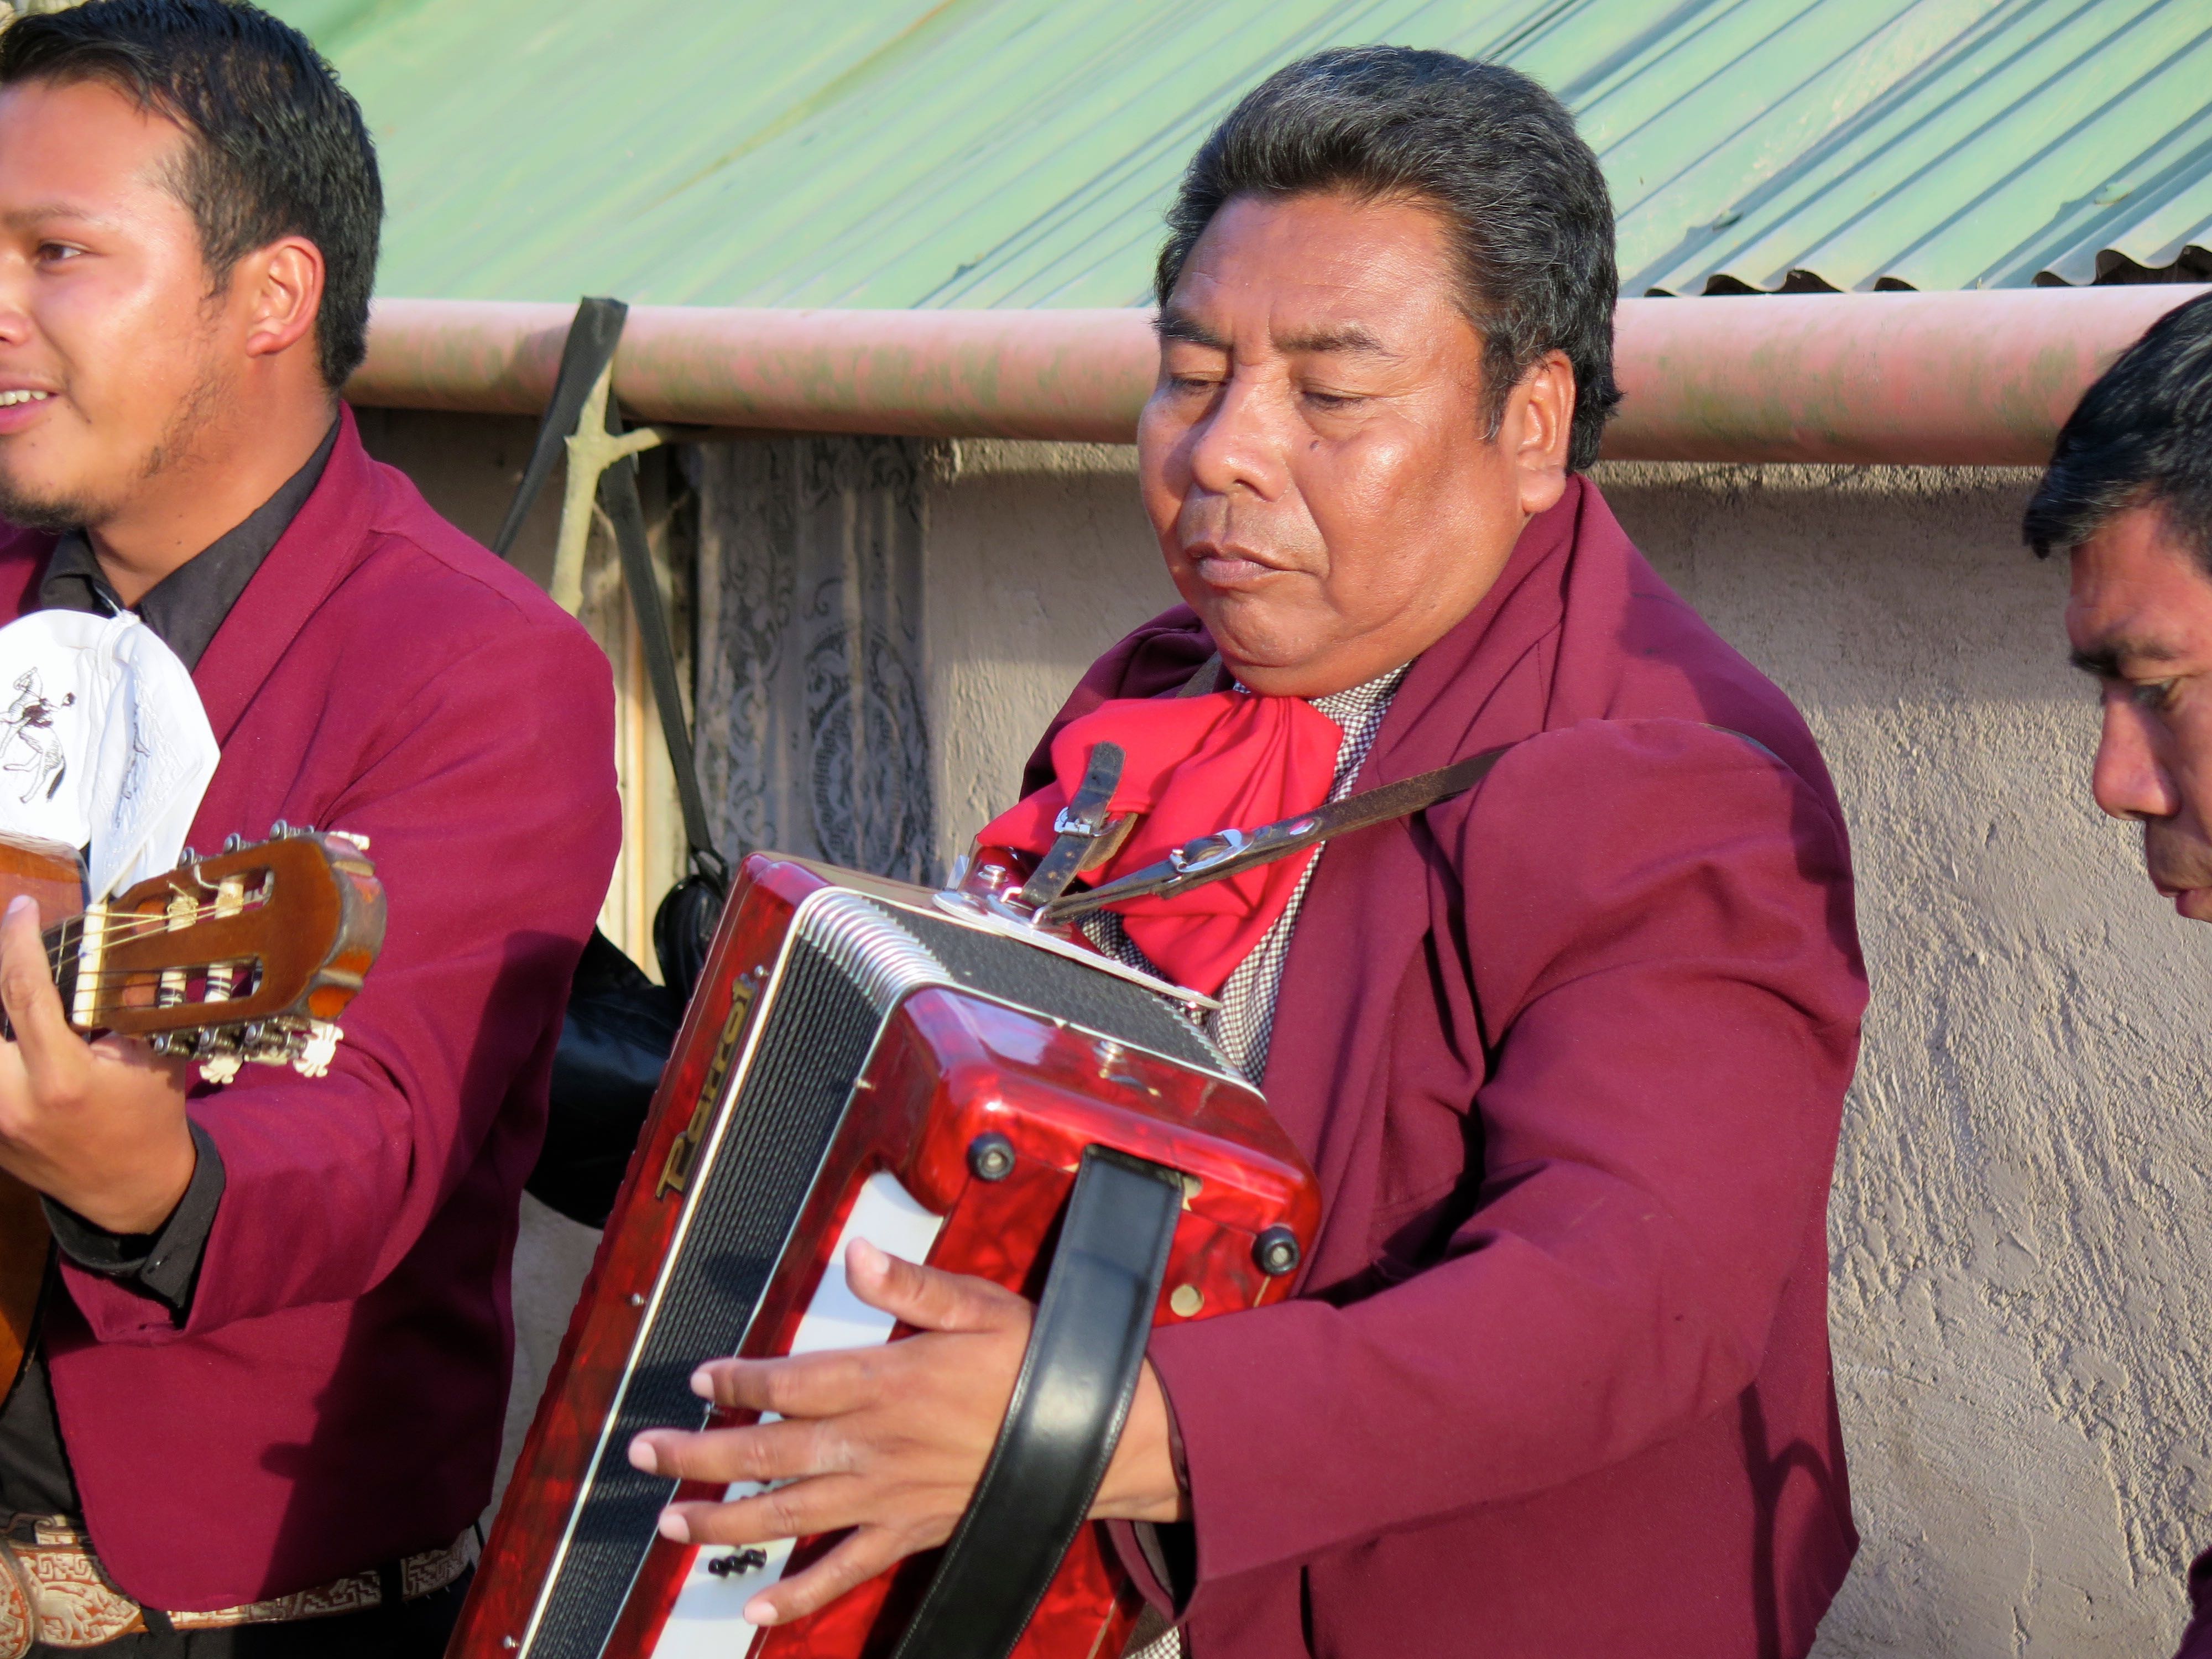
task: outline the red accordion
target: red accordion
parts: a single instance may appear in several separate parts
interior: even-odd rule
[[[450,1651],[458,1659],[868,1659],[1116,1658],[1139,1603],[1086,1510],[1121,1425],[1151,1327],[1261,1305],[1285,1297],[1320,1214],[1315,1180],[1261,1103],[1162,988],[1079,947],[993,918],[986,906],[793,860],[759,854],[747,860],[489,1542]],[[805,1619],[763,1631],[741,1620],[748,1599],[835,1541],[807,1538],[749,1550],[669,1544],[654,1529],[665,1503],[724,1495],[633,1470],[626,1445],[640,1429],[744,1420],[709,1411],[687,1385],[700,1360],[866,1346],[902,1334],[849,1295],[841,1270],[844,1243],[861,1236],[904,1258],[989,1279],[1038,1300],[1030,1349],[991,1463],[954,1538]]]

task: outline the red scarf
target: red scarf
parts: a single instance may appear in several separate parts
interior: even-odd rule
[[[1344,735],[1335,722],[1303,699],[1229,691],[1198,696],[1109,701],[1062,728],[1049,746],[1054,780],[984,827],[978,843],[1042,855],[1056,840],[1053,823],[1079,787],[1094,745],[1107,740],[1121,745],[1127,760],[1109,812],[1143,814],[1116,857],[1085,878],[1097,884],[1158,862],[1177,846],[1228,828],[1250,829],[1314,809],[1328,797]],[[1115,904],[1135,945],[1174,982],[1213,995],[1286,910],[1316,849],[1309,849],[1173,897],[1142,897]]]

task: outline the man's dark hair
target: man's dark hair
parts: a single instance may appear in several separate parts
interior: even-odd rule
[[[2157,321],[2092,385],[2060,430],[2051,462],[2026,511],[2023,536],[2040,557],[2082,544],[2117,512],[2141,505],[2160,508],[2169,534],[2185,544],[2212,571],[2212,295],[2179,307]]]
[[[1549,350],[1561,350],[1571,363],[1577,390],[1568,465],[1582,470],[1595,460],[1603,427],[1620,399],[1612,373],[1613,314],[1618,290],[1613,217],[1601,167],[1564,106],[1534,81],[1504,66],[1409,47],[1366,47],[1329,50],[1280,70],[1246,96],[1197,150],[1168,215],[1170,234],[1158,258],[1155,289],[1164,305],[1200,236],[1218,211],[1236,196],[1281,197],[1343,190],[1368,199],[1408,198],[1437,210],[1448,222],[1462,272],[1462,307],[1483,336],[1486,416],[1493,436],[1513,386]]]
[[[341,386],[363,357],[384,203],[374,146],[358,106],[303,34],[254,6],[222,0],[91,0],[74,9],[29,15],[0,30],[0,86],[31,82],[97,82],[108,84],[185,128],[191,141],[173,187],[198,224],[205,262],[216,284],[225,283],[243,255],[286,235],[303,236],[320,249],[327,272],[315,333],[323,378],[332,389]]]

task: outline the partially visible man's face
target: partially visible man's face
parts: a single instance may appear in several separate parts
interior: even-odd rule
[[[1458,277],[1444,222],[1424,206],[1328,194],[1229,201],[1199,239],[1163,312],[1161,375],[1139,425],[1140,477],[1146,503],[1177,589],[1204,620],[1231,670],[1258,692],[1314,696],[1358,684],[1419,654],[1470,611],[1500,573],[1527,517],[1559,500],[1574,386],[1565,357],[1554,352],[1517,391],[1498,439],[1486,440],[1480,337],[1457,303]],[[1528,409],[1533,395],[1539,416],[1532,445]]]
[[[2187,918],[2212,921],[2212,578],[2188,547],[2171,535],[2162,509],[2142,506],[2117,514],[2074,552],[2067,628],[2075,662],[2100,680],[2103,726],[2092,780],[2095,800],[2107,814],[2142,823],[2147,867],[2154,885]]]
[[[54,527],[101,521],[146,480],[189,456],[198,432],[222,405],[227,381],[218,341],[222,321],[191,214],[162,180],[188,140],[180,128],[104,84],[27,82],[0,89],[0,518]]]

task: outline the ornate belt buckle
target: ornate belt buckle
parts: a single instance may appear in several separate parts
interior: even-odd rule
[[[69,1526],[64,1517],[18,1515],[7,1528],[4,1540],[5,1572],[0,1575],[0,1655],[13,1659],[35,1642],[65,1649],[94,1648],[144,1628],[142,1609],[106,1580],[82,1535]],[[16,1593],[23,1596],[22,1612],[30,1638],[20,1650],[7,1645],[15,1627]]]

